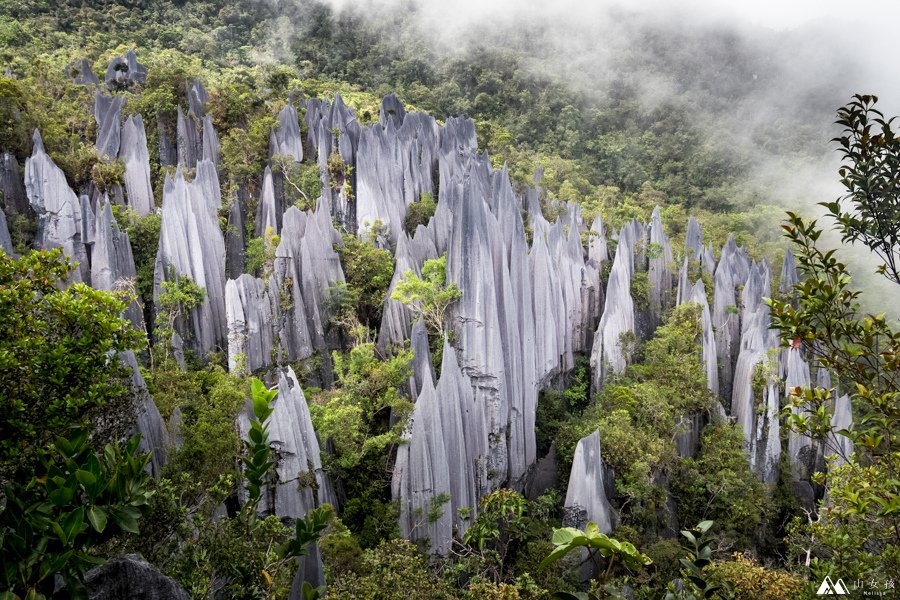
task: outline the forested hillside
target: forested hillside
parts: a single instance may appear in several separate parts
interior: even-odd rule
[[[871,249],[891,289],[900,284],[900,210],[896,184],[900,145],[872,96],[841,97],[832,82],[776,94],[795,74],[738,32],[709,26],[679,27],[619,9],[603,67],[561,59],[549,30],[536,23],[494,23],[507,37],[475,28],[452,47],[422,28],[415,4],[339,9],[315,2],[112,0],[101,2],[0,1],[0,369],[0,598],[805,598],[829,582],[867,582],[887,595],[898,560],[896,419],[900,338],[884,315],[864,315],[847,268],[827,250],[808,204],[780,179],[787,171],[818,170],[838,148],[844,166],[826,175],[846,188],[843,202],[823,206],[845,244]]]

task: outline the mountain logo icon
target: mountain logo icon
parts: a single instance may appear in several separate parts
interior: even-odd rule
[[[815,595],[848,595],[849,591],[841,578],[834,581],[828,576],[826,576],[817,591]]]

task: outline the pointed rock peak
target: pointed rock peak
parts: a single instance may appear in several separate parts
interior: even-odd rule
[[[44,153],[45,151],[41,135],[38,129],[35,129],[32,136],[33,142],[33,149],[32,156],[35,156],[41,153]]]
[[[391,93],[383,98],[380,109],[380,116],[379,120],[382,126],[386,126],[391,121],[395,126],[399,127],[403,122],[406,115],[405,106],[395,94]]]

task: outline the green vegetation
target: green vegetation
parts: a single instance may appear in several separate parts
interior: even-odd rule
[[[450,306],[461,298],[463,293],[455,284],[446,284],[446,254],[438,258],[425,261],[421,271],[422,277],[418,277],[411,269],[407,270],[390,297],[409,306],[417,318],[422,318],[426,328],[430,334],[440,337],[445,333],[448,325],[445,321],[446,313]]]
[[[899,333],[883,315],[862,315],[845,266],[816,246],[822,230],[792,214],[786,228],[806,278],[792,295],[772,300],[772,317],[786,344],[799,344],[853,394],[854,427],[834,433],[832,390],[795,390],[784,416],[789,427],[841,451],[814,481],[828,487],[828,501],[811,514],[796,514],[788,485],[764,486],[750,469],[739,429],[717,422],[700,353],[700,318],[696,306],[672,310],[648,342],[628,337],[633,366],[592,394],[586,356],[539,398],[537,448],[542,456],[555,444],[563,480],[533,500],[505,487],[486,495],[447,558],[432,560],[398,535],[398,505],[391,500],[391,467],[413,407],[406,396],[412,356],[408,349],[382,355],[372,341],[395,269],[390,252],[349,234],[338,248],[347,283],[332,288],[329,312],[335,350],[294,368],[318,373],[306,389],[327,472],[337,484],[340,514],[324,507],[291,524],[257,510],[274,479],[267,424],[274,392],[222,368],[223,356],[189,357],[184,370],[171,359],[171,335],[206,295],[190,277],[168,277],[154,305],[152,281],[162,218],[115,208],[118,221],[130,234],[137,270],[136,289],[155,334],[145,380],[163,416],[181,440],[159,480],[150,480],[143,470],[147,460],[124,435],[133,420],[127,371],[109,356],[140,347],[141,337],[119,316],[130,299],[67,283],[71,269],[59,251],[0,258],[0,530],[0,596],[50,594],[55,573],[61,573],[74,596],[83,570],[106,556],[137,550],[197,597],[280,598],[288,594],[297,558],[318,538],[333,598],[547,598],[557,589],[603,596],[629,587],[635,599],[656,598],[666,587],[673,598],[798,597],[828,572],[851,579],[896,571],[900,563],[900,462],[896,448]],[[148,70],[147,83],[122,90],[126,114],[143,116],[157,206],[171,168],[160,161],[160,140],[176,138],[175,116],[187,103],[185,82],[199,77],[210,94],[205,107],[220,136],[223,196],[246,191],[251,232],[263,169],[269,164],[283,187],[285,204],[311,210],[322,191],[322,179],[354,202],[351,167],[334,151],[323,174],[312,160],[269,155],[269,135],[286,100],[341,95],[363,125],[377,122],[380,96],[390,92],[441,120],[464,113],[473,117],[481,146],[521,189],[542,168],[540,202],[548,219],[558,216],[558,200],[577,201],[588,219],[600,213],[610,232],[659,205],[674,248],[680,247],[689,213],[704,225],[704,242],[721,245],[730,233],[757,258],[770,257],[785,244],[776,233],[781,211],[759,201],[782,192],[750,182],[758,164],[716,118],[729,111],[756,58],[721,76],[722,89],[680,90],[649,105],[636,78],[614,78],[601,90],[577,90],[545,72],[530,49],[482,47],[438,55],[407,14],[336,12],[315,2],[281,15],[285,3],[207,0],[112,0],[102,3],[0,0],[0,57],[14,77],[0,77],[0,147],[22,162],[32,151],[31,131],[39,127],[48,152],[78,192],[93,182],[102,193],[123,182],[122,162],[96,154],[92,93],[73,82],[65,67],[85,57],[100,75],[109,59],[133,47]],[[858,96],[839,113],[845,197],[825,205],[845,242],[862,242],[884,260],[879,272],[897,284],[898,139],[869,96]],[[615,487],[610,496],[622,522],[610,536],[561,528],[562,494],[577,440],[598,428]],[[446,256],[426,262],[419,276],[408,270],[392,296],[423,318],[433,341],[451,333],[446,312],[466,292],[447,282]],[[801,160],[822,152],[809,143],[814,124],[777,122],[764,138],[776,154]],[[246,271],[264,277],[271,275],[278,236],[268,231],[248,243]],[[436,198],[425,193],[410,205],[403,228],[410,234],[434,215]],[[706,424],[695,456],[680,457],[674,441],[694,418]],[[592,590],[581,589],[580,547],[606,559]],[[8,220],[16,251],[25,254],[36,223],[19,215]],[[249,396],[253,402],[250,440],[242,443],[234,423]],[[639,269],[631,288],[638,308],[649,307],[649,281]],[[640,62],[655,40],[622,50],[625,63]],[[674,73],[687,73],[675,55],[655,65]],[[677,525],[699,522],[678,546]],[[689,270],[712,290],[710,278],[692,261]],[[438,495],[428,519],[444,508],[446,497]],[[731,48],[720,40],[705,39],[713,50]],[[854,454],[843,453],[842,437],[853,441]],[[385,228],[376,221],[371,240]]]
[[[638,570],[645,566],[652,564],[652,560],[647,556],[639,552],[633,545],[628,542],[616,540],[600,533],[598,526],[594,523],[589,523],[584,531],[573,528],[563,528],[554,530],[552,542],[557,548],[544,559],[540,568],[545,568],[573,551],[586,550],[588,555],[587,561],[592,565],[599,555],[606,559],[607,565],[606,570],[599,575],[596,586],[601,590],[600,597],[606,596],[605,581],[618,561],[631,569]],[[586,599],[587,594],[580,594]]]
[[[99,453],[92,448],[89,430],[83,428],[71,431],[68,437],[61,437],[42,451],[42,463],[27,486],[12,484],[4,486],[0,515],[0,586],[5,598],[25,598],[41,600],[55,596],[55,574],[62,574],[69,597],[86,599],[87,593],[82,581],[83,574],[92,567],[105,562],[100,550],[103,544],[122,532],[137,534],[139,520],[147,511],[147,504],[152,492],[149,485],[150,475],[144,470],[150,458],[150,454],[138,454],[139,436],[132,437],[124,447],[116,443],[107,443]]]
[[[117,360],[109,360],[108,355],[140,347],[142,338],[121,315],[130,299],[94,289],[82,283],[66,284],[73,269],[59,249],[47,252],[34,252],[15,260],[0,251],[0,481],[26,481],[34,473],[41,449],[59,437],[65,437],[71,426],[93,427],[95,443],[102,444],[120,438],[134,418],[130,395],[130,371]]]

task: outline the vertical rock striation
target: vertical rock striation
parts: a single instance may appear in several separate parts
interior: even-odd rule
[[[150,160],[145,129],[140,115],[129,116],[122,129],[119,156],[125,166],[124,181],[128,205],[140,215],[146,215],[154,210],[154,199],[151,184]]]
[[[71,260],[79,265],[73,272],[71,276],[74,281],[89,281],[90,273],[87,252],[83,239],[84,228],[81,203],[75,193],[69,187],[64,174],[45,151],[40,134],[35,129],[33,155],[26,160],[25,175],[25,189],[32,208],[38,215],[38,226],[35,242],[36,249],[40,250],[60,247]]]

